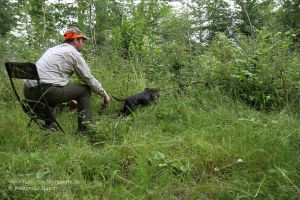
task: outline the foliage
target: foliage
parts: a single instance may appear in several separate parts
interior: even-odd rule
[[[67,26],[77,26],[92,39],[86,41],[83,54],[93,74],[111,95],[125,97],[149,87],[156,87],[162,89],[157,104],[138,109],[128,118],[115,118],[122,106],[120,102],[112,101],[106,112],[99,117],[98,112],[100,103],[99,96],[93,95],[92,102],[95,134],[87,136],[75,135],[77,115],[64,109],[58,120],[67,132],[64,136],[57,132],[46,134],[35,126],[26,129],[28,121],[15,98],[4,68],[0,68],[0,119],[2,124],[0,128],[0,199],[211,199],[299,199],[300,171],[299,154],[299,106],[300,84],[299,27],[297,23],[299,6],[298,1],[273,1],[239,0],[230,2],[221,0],[180,1],[183,6],[181,11],[173,9],[167,0],[134,1],[100,0],[76,0],[73,5],[60,1],[42,1],[32,0],[1,1],[0,16],[0,63],[3,67],[5,61],[35,62],[46,49],[62,41],[62,34]],[[22,80],[16,86],[22,92]]]
[[[233,16],[230,10],[229,5],[226,1],[222,0],[211,0],[209,1],[205,0],[201,1],[197,0],[194,0],[195,6],[192,7],[192,13],[195,18],[194,23],[198,30],[197,32],[197,36],[200,41],[211,41],[214,37],[217,32],[223,32],[228,34],[230,33],[230,29],[233,25]]]
[[[12,3],[11,3],[7,0],[1,0],[0,2],[1,6],[0,11],[0,36],[5,36],[7,32],[8,32],[12,29],[15,24],[12,7]]]
[[[253,40],[243,36],[234,41],[229,39],[223,34],[219,34],[215,39],[209,49],[202,58],[209,60],[208,66],[204,67],[204,76],[207,82],[215,82],[229,94],[233,96],[238,97],[246,102],[250,105],[260,109],[275,109],[287,106],[299,106],[299,63],[296,64],[299,59],[299,55],[290,50],[292,36],[288,32],[284,33],[279,32],[275,34],[263,30],[258,32],[257,39]]]
[[[95,4],[95,10],[97,14],[96,17],[96,26],[95,24],[96,40],[97,44],[103,46],[108,46],[107,43],[109,42],[109,38],[110,38],[109,34],[113,34],[112,31],[121,25],[124,11],[122,9],[121,4],[116,1],[110,1],[102,0],[100,1],[96,1]]]
[[[255,0],[250,1],[246,0],[247,1],[241,0],[236,0],[236,5],[239,9],[239,10],[235,15],[235,20],[237,24],[236,25],[240,32],[249,36],[254,36],[255,34],[256,29],[260,29],[267,26],[271,26],[273,22],[273,10],[276,5],[274,1],[275,0],[267,0],[263,1]]]
[[[298,173],[299,169],[299,118],[283,112],[268,114],[255,111],[214,90],[206,91],[196,87],[191,87],[183,96],[175,93],[165,93],[161,95],[157,105],[146,108],[139,108],[131,117],[118,119],[112,117],[121,107],[118,102],[113,102],[105,114],[100,117],[95,115],[96,122],[94,126],[97,133],[86,137],[75,135],[74,131],[76,116],[65,110],[59,120],[66,130],[67,134],[56,133],[46,134],[35,126],[26,130],[27,119],[16,104],[2,106],[0,113],[1,121],[6,125],[0,127],[1,149],[1,188],[0,195],[2,199],[30,199],[38,196],[44,199],[92,198],[109,199],[139,198],[162,199],[184,198],[191,199],[203,198],[210,199],[233,199],[238,197],[267,199],[276,198],[297,199],[299,195],[299,188],[300,178]],[[106,69],[102,70],[104,81],[108,74]],[[115,83],[120,84],[125,80],[116,79]],[[1,98],[1,106],[5,103]]]
[[[296,0],[286,0],[282,1],[283,6],[279,9],[278,14],[279,22],[284,26],[282,27],[284,31],[288,31],[295,35],[294,40],[295,48],[299,48],[300,40],[300,26],[298,20],[300,17],[300,2]]]

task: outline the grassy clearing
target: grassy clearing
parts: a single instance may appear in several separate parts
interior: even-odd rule
[[[1,160],[1,199],[255,199],[298,199],[300,195],[300,149],[300,127],[299,119],[296,115],[283,112],[277,113],[264,113],[253,110],[221,94],[216,90],[205,91],[197,87],[193,87],[183,94],[163,93],[156,105],[138,109],[134,115],[126,118],[114,118],[113,116],[121,107],[120,102],[112,102],[111,106],[103,116],[97,115],[95,110],[95,123],[94,127],[97,131],[96,135],[85,137],[76,135],[76,115],[64,111],[59,120],[68,132],[64,135],[58,132],[47,135],[36,127],[26,128],[27,118],[16,104],[12,102],[6,106],[1,100],[0,154]],[[98,103],[95,98],[93,107],[97,107]]]

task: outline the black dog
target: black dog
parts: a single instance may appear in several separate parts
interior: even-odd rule
[[[120,101],[124,102],[124,105],[122,110],[119,115],[123,115],[127,116],[131,114],[135,109],[138,105],[144,105],[142,106],[148,105],[156,100],[158,96],[159,89],[153,88],[145,88],[144,91],[128,97],[125,99],[120,99],[113,96],[112,97],[117,100]]]

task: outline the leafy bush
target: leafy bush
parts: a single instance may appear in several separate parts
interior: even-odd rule
[[[227,93],[244,101],[248,104],[258,109],[271,110],[288,106],[298,106],[299,98],[299,80],[300,74],[299,61],[300,57],[297,53],[290,50],[292,36],[288,33],[271,33],[263,30],[258,32],[256,39],[250,39],[241,35],[235,40],[227,38],[224,34],[219,33],[214,40],[206,53],[198,58],[203,62],[201,68],[203,77],[206,81],[215,83],[223,89]]]

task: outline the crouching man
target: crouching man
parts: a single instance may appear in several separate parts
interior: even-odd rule
[[[41,95],[45,95],[49,105],[54,107],[62,103],[71,101],[72,100],[76,100],[78,104],[77,106],[78,116],[78,132],[84,134],[89,133],[88,125],[87,127],[86,124],[92,122],[91,99],[91,91],[103,97],[104,104],[108,104],[110,100],[110,97],[97,79],[91,74],[90,70],[81,53],[80,53],[83,48],[85,39],[89,39],[76,27],[71,27],[64,33],[64,42],[47,50],[37,62],[36,64],[40,78],[40,82],[45,93],[40,95],[36,82],[32,80],[24,80],[24,95],[26,99],[33,100],[40,100]],[[70,79],[74,72],[84,84],[71,83]],[[45,128],[50,128],[53,126],[54,122],[45,120]]]

